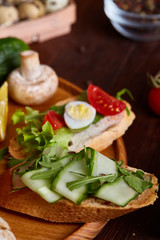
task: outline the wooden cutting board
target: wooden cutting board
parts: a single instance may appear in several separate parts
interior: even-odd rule
[[[90,240],[94,238],[101,230],[107,222],[100,222],[79,224],[55,223],[50,222],[42,220],[22,214],[21,214],[1,208],[0,209],[0,217],[4,218],[9,224],[13,232],[18,240],[64,240]],[[63,79],[59,78],[59,87],[55,95],[44,104],[34,107],[38,110],[43,111],[48,108],[52,105],[59,101],[72,96],[77,95],[82,91],[80,88],[67,81]],[[109,147],[105,149],[102,153],[107,156],[118,160],[122,160],[127,164],[127,159],[125,147],[124,143],[122,138],[119,138]],[[7,129],[6,138],[4,142],[0,143],[0,148],[7,146],[11,137],[15,135],[15,129],[11,122],[11,117],[16,109],[20,109],[24,110],[24,106],[19,105],[9,99],[9,112]],[[4,160],[0,164],[0,175],[6,170],[6,164]]]

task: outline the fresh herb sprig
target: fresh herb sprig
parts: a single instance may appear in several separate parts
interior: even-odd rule
[[[0,149],[0,162],[8,153],[8,147],[3,147],[5,148]]]
[[[127,93],[131,99],[132,100],[134,100],[134,98],[130,90],[126,88],[123,88],[121,91],[117,92],[116,97],[118,100],[123,100],[122,95],[123,95]],[[130,115],[130,111],[126,105],[126,110],[128,115]]]

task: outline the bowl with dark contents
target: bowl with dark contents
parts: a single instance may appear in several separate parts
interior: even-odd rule
[[[122,35],[130,39],[137,41],[147,42],[151,41],[160,40],[160,0],[108,0],[104,0],[104,11],[106,15],[109,19],[114,28]]]

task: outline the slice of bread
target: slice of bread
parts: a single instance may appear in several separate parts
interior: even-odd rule
[[[72,145],[68,147],[71,152],[72,151],[78,152],[84,148],[84,144],[87,147],[91,147],[99,152],[102,151],[112,144],[114,140],[115,140],[125,134],[125,133],[135,118],[135,114],[131,111],[131,107],[129,103],[126,102],[128,108],[130,112],[129,116],[126,110],[119,114],[114,116],[109,116],[107,121],[104,120],[106,119],[101,119],[98,123],[91,126],[87,129],[79,133],[74,133],[72,137],[71,138]],[[12,156],[19,159],[26,157],[26,153],[25,153],[23,148],[16,143],[16,138],[14,138],[10,140],[9,151]],[[72,97],[62,101],[58,102],[56,105],[60,106],[69,102],[77,99],[77,95],[76,97]],[[94,129],[98,129],[99,130],[94,130]],[[99,125],[101,124],[102,126]]]
[[[158,185],[157,179],[154,175],[150,174],[148,175],[152,178],[153,188],[145,190],[142,194],[139,194],[137,198],[129,202],[125,207],[121,207],[93,197],[86,200],[81,203],[81,205],[77,205],[69,200],[64,198],[53,204],[48,203],[38,195],[29,189],[25,188],[15,192],[11,192],[11,177],[12,173],[10,169],[4,173],[4,174],[0,176],[0,189],[1,195],[0,202],[0,206],[5,208],[39,218],[55,222],[75,222],[73,223],[89,222],[106,221],[120,216],[143,207],[153,204],[157,197]],[[101,151],[111,144],[115,140],[119,137],[123,135],[127,129],[132,123],[135,117],[134,113],[132,112],[129,104],[127,102],[127,105],[130,110],[130,114],[129,116],[125,110],[121,119],[117,124],[116,124],[103,132],[92,138],[91,137],[87,145],[97,150],[97,151]],[[10,154],[16,158],[20,159],[25,157],[26,155],[23,148],[18,145],[16,139],[11,139],[9,148]],[[57,105],[61,105],[77,98],[74,97],[58,103]],[[124,167],[134,172],[137,169],[126,166]],[[76,149],[77,152],[81,149]],[[80,141],[84,140],[82,139]]]
[[[110,126],[104,130],[104,127],[103,125],[102,128],[103,130],[99,130],[99,134],[98,134],[95,136],[88,136],[88,138],[84,137],[88,140],[85,142],[84,143],[83,137],[87,133],[84,131],[81,132],[83,133],[79,135],[79,134],[73,136],[74,139],[73,144],[75,144],[68,148],[72,151],[74,151],[78,152],[83,149],[84,145],[87,147],[88,146],[93,148],[98,151],[102,151],[107,147],[113,143],[113,141],[125,134],[125,133],[129,127],[133,122],[135,118],[135,115],[131,109],[131,105],[127,102],[125,101],[126,104],[130,113],[128,116],[126,109],[121,113],[122,115],[121,120],[114,124],[110,124]],[[56,105],[60,106],[68,103],[72,101],[77,100],[77,96],[73,96],[75,97],[71,97],[65,100],[59,101]],[[88,132],[87,135],[89,135]]]
[[[158,185],[157,179],[154,175],[150,174],[148,175],[152,178],[153,187],[144,191],[143,193],[138,195],[137,199],[130,201],[125,207],[121,207],[96,198],[90,198],[82,202],[81,205],[77,205],[74,203],[64,198],[53,204],[51,204],[42,199],[41,197],[29,189],[27,188],[14,192],[11,192],[11,170],[9,170],[0,176],[0,190],[1,194],[0,201],[0,206],[5,208],[39,218],[55,222],[71,222],[78,223],[85,222],[106,221],[120,216],[136,210],[143,207],[153,204],[157,197]],[[134,172],[137,170],[128,166],[124,167]]]

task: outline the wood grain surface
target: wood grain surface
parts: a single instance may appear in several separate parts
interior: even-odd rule
[[[103,8],[103,0],[89,0],[85,1],[79,0],[75,0],[77,7],[77,22],[73,26],[71,34],[39,44],[32,44],[31,48],[39,52],[40,56],[41,62],[50,65],[56,70],[59,75],[85,90],[89,82],[99,86],[109,93],[114,95],[123,88],[129,88],[135,98],[132,102],[126,94],[124,98],[130,102],[136,115],[136,119],[123,138],[125,143],[129,165],[155,174],[160,180],[160,117],[154,114],[150,109],[147,101],[149,89],[147,81],[146,73],[156,74],[160,69],[160,41],[149,42],[147,43],[132,41],[122,36],[116,32],[105,15]],[[153,206],[146,207],[135,212],[108,222],[108,223],[95,239],[96,240],[160,240],[160,199],[158,199]]]
[[[124,87],[130,89],[134,97],[134,101],[131,101],[127,95],[123,97],[132,104],[132,108],[136,115],[136,118],[133,124],[128,130],[123,138],[126,147],[128,162],[130,166],[143,169],[144,171],[154,173],[160,180],[160,117],[156,115],[150,110],[147,100],[149,91],[149,87],[147,83],[146,73],[156,74],[160,69],[160,41],[149,42],[147,43],[132,41],[125,38],[115,31],[104,13],[103,6],[103,0],[89,0],[85,1],[79,0],[75,0],[77,7],[77,20],[73,27],[71,32],[67,35],[41,43],[35,43],[29,46],[38,52],[42,63],[47,64],[53,67],[59,76],[65,78],[85,90],[90,82],[99,86],[109,93],[114,95]],[[96,236],[94,240],[160,240],[160,199],[158,199],[153,206],[150,206],[108,222],[101,232]]]
[[[31,240],[29,239],[38,240],[64,240],[62,239],[71,240],[86,240],[93,239],[103,228],[107,222],[100,222],[80,224],[52,223],[47,221],[41,220],[25,215],[21,214],[1,208],[0,209],[0,216],[6,220],[9,224],[13,232],[18,240]],[[63,79],[59,78],[59,87],[55,95],[44,104],[35,107],[41,111],[42,111],[48,108],[56,102],[72,96],[77,95],[81,92],[80,88],[67,81]],[[102,153],[107,156],[118,160],[122,160],[127,164],[127,159],[125,147],[123,140],[120,138],[109,147],[105,149]],[[15,130],[11,122],[11,116],[15,110],[20,108],[24,110],[24,106],[21,106],[17,104],[10,99],[9,102],[9,115],[8,119],[7,132],[5,141],[0,144],[0,148],[1,147],[7,146],[11,137],[15,134]],[[0,175],[6,170],[6,162],[3,160],[0,165]]]

